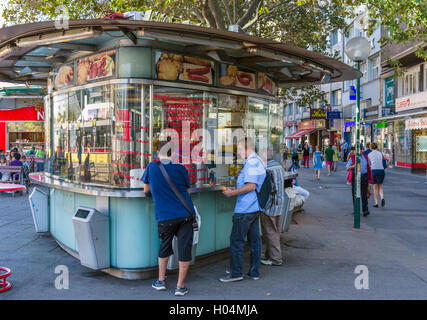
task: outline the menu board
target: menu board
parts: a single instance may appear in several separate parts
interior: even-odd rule
[[[258,78],[257,89],[261,89],[273,95],[275,92],[275,84],[272,79],[263,73],[259,72],[258,74]]]
[[[221,86],[229,87],[230,86],[238,87],[248,89],[255,89],[255,74],[250,72],[240,70],[237,66],[232,65],[220,64],[220,82]]]
[[[8,122],[7,125],[8,132],[42,132],[44,131],[43,122]]]
[[[156,51],[155,55],[156,67],[156,78],[163,80],[178,81],[176,80],[212,85],[214,77],[214,63],[208,60],[175,54]]]
[[[208,99],[168,94],[154,94],[154,102],[158,105],[162,105],[162,109],[164,114],[165,126],[165,130],[172,129],[176,131],[177,135],[171,135],[171,140],[174,144],[174,151],[171,158],[175,162],[182,163],[189,173],[190,183],[200,182],[210,180],[206,175],[206,168],[198,168],[196,164],[202,162],[207,162],[207,153],[203,150],[202,137],[193,134],[197,130],[203,128],[203,115],[205,106],[212,102]]]
[[[56,89],[60,89],[74,84],[74,65],[72,62],[71,64],[67,64],[54,71],[54,88]]]
[[[77,85],[81,85],[86,83],[89,81],[97,80],[105,78],[110,77],[114,74],[115,70],[116,50],[109,51],[97,54],[81,59],[77,60]]]

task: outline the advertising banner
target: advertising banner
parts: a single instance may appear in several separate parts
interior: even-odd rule
[[[77,61],[77,85],[81,85],[86,83],[90,81],[97,80],[113,76],[115,70],[116,50],[113,50],[101,53],[84,58]]]
[[[208,60],[175,54],[156,51],[155,55],[156,69],[156,78],[161,80],[178,81],[184,81],[212,85],[214,77],[214,63]]]
[[[390,78],[386,78],[385,83],[385,105],[386,107],[393,106],[394,104],[394,81],[393,77],[388,77]]]
[[[74,71],[74,63],[70,63],[72,64],[67,64],[54,71],[54,88],[56,89],[60,89],[74,84],[75,77],[74,76],[75,72]]]
[[[220,82],[221,86],[229,87],[231,86],[243,88],[248,89],[255,89],[255,74],[253,73],[240,70],[237,66],[232,65],[220,64]],[[269,86],[265,86],[270,89],[274,91],[274,88],[269,88]]]
[[[275,91],[275,84],[272,79],[263,73],[259,72],[258,75],[258,80],[257,89],[261,89],[273,95],[274,95]]]

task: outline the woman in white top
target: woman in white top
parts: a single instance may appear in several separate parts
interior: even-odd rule
[[[373,177],[373,187],[375,204],[374,207],[378,208],[378,194],[380,195],[381,201],[381,206],[384,207],[385,205],[384,195],[382,186],[385,176],[385,172],[383,163],[383,159],[390,160],[389,158],[385,156],[382,152],[378,151],[378,147],[377,143],[371,143],[372,152],[370,152],[368,156],[370,163],[371,168]]]

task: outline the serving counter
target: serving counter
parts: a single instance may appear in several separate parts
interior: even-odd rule
[[[115,276],[128,279],[139,279],[152,276],[156,269],[158,261],[158,251],[160,242],[157,231],[157,224],[154,217],[154,210],[152,198],[144,193],[142,189],[115,189],[98,186],[84,186],[59,179],[45,173],[34,173],[30,175],[33,183],[47,188],[50,201],[48,210],[49,218],[49,232],[63,249],[75,257],[79,259],[76,237],[72,219],[78,207],[82,206],[96,209],[109,217],[110,235],[110,260],[111,268],[103,270]],[[223,197],[220,185],[191,188],[191,197],[201,216],[202,225],[196,250],[196,264],[204,259],[208,261],[212,256],[223,253],[229,246],[229,237],[232,225],[231,220],[236,199]],[[286,183],[290,183],[297,175],[288,173],[286,179]]]

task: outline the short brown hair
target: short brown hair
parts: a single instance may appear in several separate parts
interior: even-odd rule
[[[372,144],[371,142],[371,149],[376,150],[378,149],[378,147],[377,143],[373,142]]]

